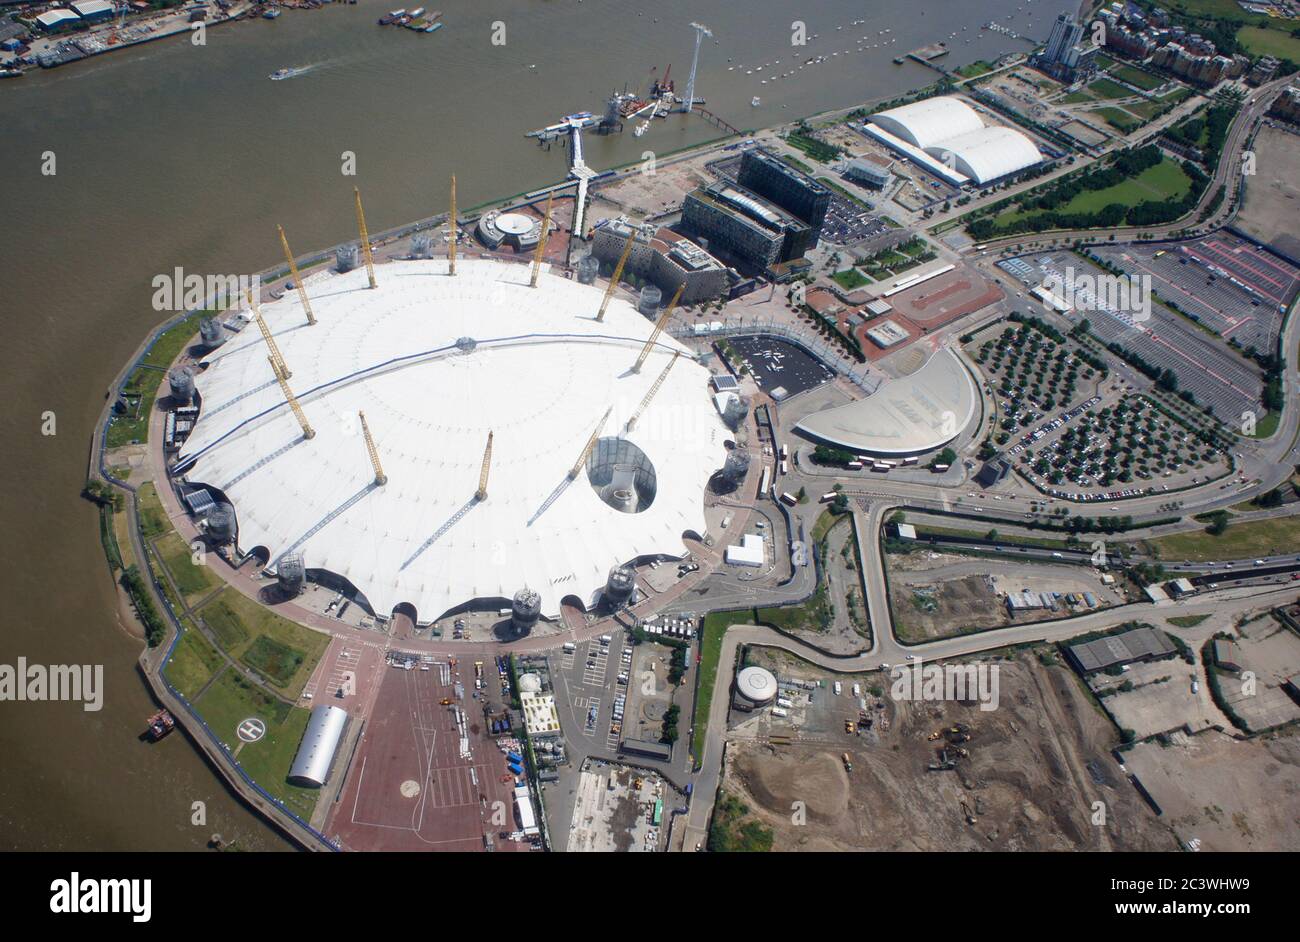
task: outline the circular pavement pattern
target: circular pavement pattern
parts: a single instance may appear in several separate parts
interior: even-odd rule
[[[415,798],[420,792],[420,786],[415,780],[405,780],[400,786],[400,793],[405,798]]]
[[[243,720],[237,727],[237,734],[242,741],[249,743],[257,742],[266,734],[266,726],[264,721],[256,717]]]

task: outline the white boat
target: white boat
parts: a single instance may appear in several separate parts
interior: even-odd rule
[[[756,107],[761,104],[761,100],[759,96],[754,96],[751,100],[751,106]]]

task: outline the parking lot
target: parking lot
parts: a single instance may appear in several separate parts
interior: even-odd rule
[[[760,388],[779,401],[813,389],[834,378],[834,372],[801,348],[785,341],[763,336],[743,336],[730,339],[728,342],[749,369]]]
[[[1004,259],[997,264],[1032,290],[1050,276],[1065,287],[1084,309],[1071,311],[1064,316],[1075,323],[1087,318],[1093,336],[1104,345],[1118,344],[1158,370],[1170,369],[1176,377],[1179,391],[1190,391],[1198,404],[1209,410],[1222,421],[1236,427],[1245,411],[1264,414],[1261,402],[1262,378],[1258,368],[1181,316],[1156,303],[1151,303],[1150,320],[1134,320],[1133,312],[1114,310],[1085,287],[1079,287],[1076,279],[1108,274],[1093,262],[1067,252]]]
[[[1283,311],[1300,286],[1300,269],[1260,249],[1247,241],[1224,233],[1187,243],[1155,243],[1093,248],[1094,253],[1132,276],[1150,275],[1155,293],[1227,340],[1235,341],[1243,350],[1273,351],[1283,318]]]

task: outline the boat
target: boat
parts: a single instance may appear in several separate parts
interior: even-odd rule
[[[751,100],[751,106],[757,107],[761,104],[761,100],[759,96],[754,96]]]
[[[268,77],[272,80],[277,81],[293,77],[304,73],[308,71],[308,67],[292,67],[288,68],[282,68],[277,70]]]
[[[150,742],[157,742],[164,738],[175,729],[175,720],[168,710],[162,709],[147,719],[147,728],[143,738]]]
[[[266,19],[272,20],[279,17],[282,11],[278,8],[273,8],[265,10],[262,14],[262,17]]]
[[[436,22],[426,26],[423,30],[423,32],[428,33],[434,32],[442,28],[444,24],[440,22]]]
[[[421,17],[424,12],[425,7],[418,7],[411,11],[410,15],[413,19]]]

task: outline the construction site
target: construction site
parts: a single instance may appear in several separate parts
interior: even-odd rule
[[[1175,849],[1177,841],[1128,780],[1111,752],[1119,743],[1118,731],[1089,701],[1077,678],[1046,648],[983,663],[1000,671],[999,708],[983,712],[976,703],[895,699],[888,671],[865,676],[859,698],[846,697],[850,678],[820,676],[806,663],[797,675],[794,659],[756,652],[753,663],[770,663],[783,683],[810,680],[815,687],[803,713],[819,713],[806,727],[773,718],[770,729],[731,735],[724,762],[723,793],[737,797],[762,826],[772,829],[774,851],[949,850],[1047,851],[1051,850],[1148,851]],[[843,695],[827,689],[838,679]]]

